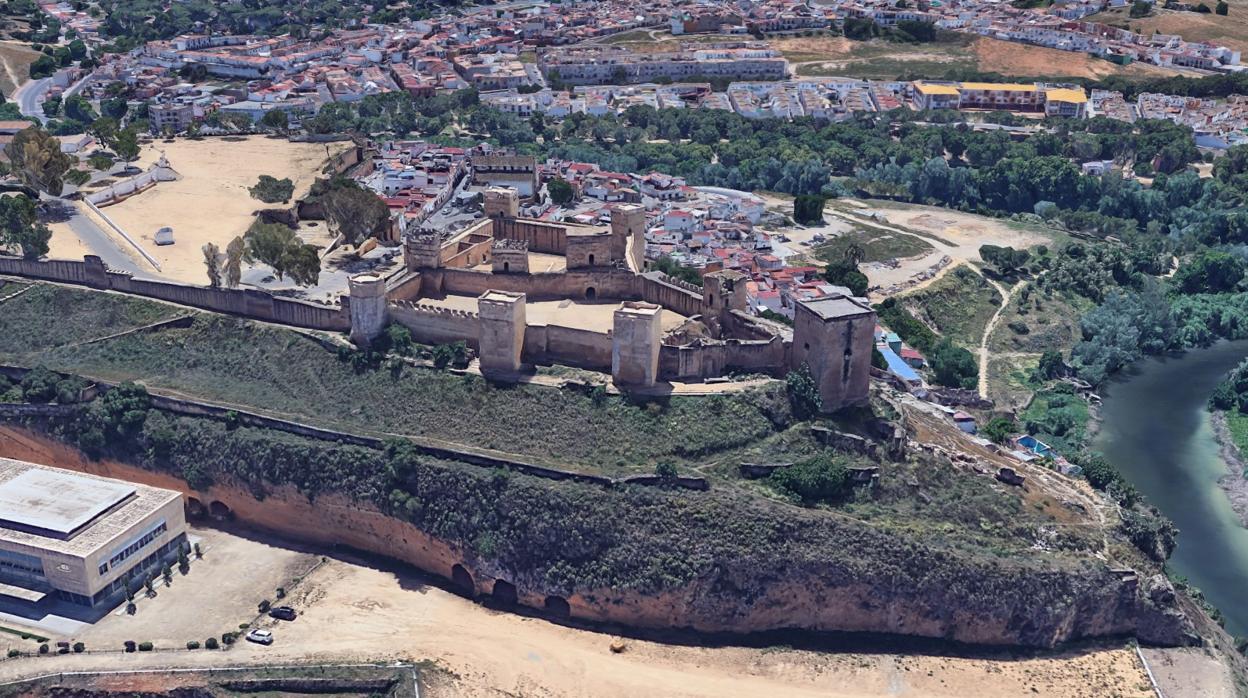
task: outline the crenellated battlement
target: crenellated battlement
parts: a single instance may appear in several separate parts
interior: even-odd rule
[[[432,316],[478,320],[480,318],[479,313],[470,311],[405,300],[390,301],[392,305],[407,312],[425,314]]]

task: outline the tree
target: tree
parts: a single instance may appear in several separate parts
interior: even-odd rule
[[[1132,5],[1129,12],[1129,17],[1133,19],[1142,18],[1148,16],[1151,12],[1153,7],[1153,3],[1146,0],[1135,0]]]
[[[219,247],[214,243],[209,242],[202,246],[202,250],[207,271],[211,287],[215,289],[221,286],[222,277]]]
[[[1186,294],[1201,293],[1221,293],[1233,290],[1245,276],[1245,263],[1240,258],[1226,252],[1203,250],[1185,262],[1174,275],[1173,282],[1179,291]]]
[[[979,253],[984,262],[991,265],[1001,274],[1007,276],[1016,272],[1030,259],[1030,253],[1027,249],[1017,250],[1011,247],[1002,247],[994,245],[982,245],[979,249]]]
[[[285,133],[289,127],[289,119],[288,114],[283,110],[277,109],[273,109],[266,112],[260,120],[260,125],[268,129],[281,133]]]
[[[572,201],[575,193],[572,185],[562,178],[558,177],[549,182],[547,187],[551,200],[554,204],[562,206]]]
[[[62,98],[57,96],[47,98],[43,103],[42,110],[45,116],[50,118],[55,117],[60,113],[62,105]]]
[[[794,203],[794,220],[800,224],[806,225],[822,223],[824,207],[826,201],[825,197],[818,195],[804,195],[795,196]]]
[[[116,133],[118,134],[110,145],[115,153],[125,161],[131,161],[138,157],[140,148],[139,147],[137,130],[132,125]]]
[[[76,187],[81,187],[90,181],[91,177],[90,173],[86,170],[74,169],[70,169],[66,174],[64,178],[67,183]]]
[[[242,236],[238,236],[231,240],[226,249],[226,259],[224,267],[224,280],[227,288],[237,288],[241,281],[241,265],[245,252],[246,244]]]
[[[19,248],[23,257],[31,260],[40,258],[49,252],[50,228],[38,221],[36,204],[28,197],[21,194],[0,197],[0,245],[11,248]]]
[[[70,157],[60,151],[60,143],[54,136],[38,126],[32,126],[18,132],[5,148],[13,174],[25,185],[33,189],[57,196],[61,194],[63,187],[63,178],[71,163]]]
[[[95,112],[90,103],[87,99],[79,95],[75,95],[64,99],[63,106],[66,117],[87,124],[94,122],[99,117]]]
[[[1016,430],[1016,426],[1013,420],[1005,417],[994,417],[985,425],[981,431],[982,435],[995,443],[1000,444],[1006,443],[1010,437]]]
[[[320,262],[316,247],[302,243],[298,238],[295,231],[284,225],[257,223],[248,230],[245,237],[246,246],[242,257],[249,262],[260,262],[269,265],[280,280],[288,274],[293,281],[301,285],[314,285],[319,280]]]
[[[363,188],[350,179],[341,177],[331,180],[322,198],[322,202],[329,222],[350,246],[357,246],[369,237],[383,234],[389,223],[389,208],[371,191]]]
[[[98,171],[107,171],[113,166],[114,162],[113,158],[105,153],[94,153],[88,158],[87,162],[92,168]]]
[[[1216,15],[1227,16],[1229,13],[1229,7],[1228,3],[1224,0],[1219,0],[1216,6],[1215,11]]]
[[[277,179],[269,175],[263,174],[259,176],[257,184],[248,190],[252,198],[258,199],[266,203],[282,203],[288,201],[293,194],[294,188],[293,182],[290,178]]]
[[[118,120],[123,118],[128,110],[128,103],[124,98],[118,97],[106,99],[101,102],[101,114]]]
[[[1043,352],[1039,361],[1037,372],[1041,378],[1047,380],[1063,375],[1066,371],[1066,367],[1061,353],[1059,351],[1050,349]]]
[[[39,79],[51,76],[60,67],[54,58],[45,54],[40,56],[29,65],[29,74],[32,79]]]
[[[806,420],[814,418],[822,411],[822,399],[819,389],[808,364],[803,363],[800,367],[789,372],[786,376],[786,390],[794,417],[799,420]]]
[[[978,366],[974,357],[967,349],[953,345],[949,338],[942,338],[927,355],[933,371],[933,379],[937,384],[950,387],[970,389],[976,387],[978,382]]]
[[[784,493],[797,498],[804,504],[808,506],[818,503],[834,501],[842,497],[848,491],[850,484],[850,477],[848,469],[841,458],[827,455],[820,455],[774,471],[768,478],[769,484]]]

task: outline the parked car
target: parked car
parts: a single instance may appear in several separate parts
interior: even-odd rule
[[[271,645],[274,640],[272,632],[266,629],[254,629],[247,633],[246,638],[248,641],[264,645]]]
[[[269,616],[276,619],[288,621],[293,621],[297,616],[296,610],[288,606],[278,606],[270,609],[268,613]]]

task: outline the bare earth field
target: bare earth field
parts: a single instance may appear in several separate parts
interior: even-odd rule
[[[969,35],[957,35],[957,40],[911,45],[879,40],[860,42],[838,37],[795,37],[771,39],[770,43],[786,55],[800,76],[836,76],[889,79],[911,74],[939,79],[951,70],[997,72],[1017,77],[1075,77],[1096,78],[1114,74],[1133,75],[1166,75],[1175,72],[1153,66],[1143,65],[1120,66],[1082,54]]]
[[[1156,9],[1153,16],[1137,19],[1130,19],[1125,8],[1102,12],[1088,17],[1086,21],[1095,21],[1118,26],[1126,25],[1141,33],[1150,34],[1155,30],[1164,34],[1179,34],[1187,41],[1205,41],[1242,51],[1248,51],[1248,5],[1231,2],[1228,16]]]
[[[0,90],[5,96],[9,96],[19,85],[29,80],[29,67],[41,54],[33,49],[29,45],[18,42],[0,41],[0,86]]]
[[[206,284],[201,246],[214,241],[223,251],[233,237],[243,233],[252,222],[254,211],[272,206],[250,197],[246,189],[255,184],[260,174],[292,179],[295,184],[294,199],[303,196],[318,175],[328,156],[338,152],[339,144],[292,143],[283,139],[253,136],[233,139],[207,138],[201,140],[179,139],[170,142],[158,141],[145,145],[136,166],[144,170],[158,159],[162,150],[181,179],[162,183],[136,196],[101,210],[141,243],[161,264],[162,276],[187,283]],[[155,231],[166,224],[174,229],[175,245],[157,247],[154,243]]]

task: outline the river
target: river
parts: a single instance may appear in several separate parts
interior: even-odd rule
[[[1240,524],[1217,480],[1227,471],[1215,440],[1205,403],[1222,376],[1248,355],[1248,339],[1191,351],[1178,358],[1141,360],[1106,388],[1102,413],[1103,421],[1094,445],[1111,463],[1181,530],[1170,567],[1203,591],[1207,599],[1225,614],[1227,630],[1234,635],[1248,635],[1248,534]]]

